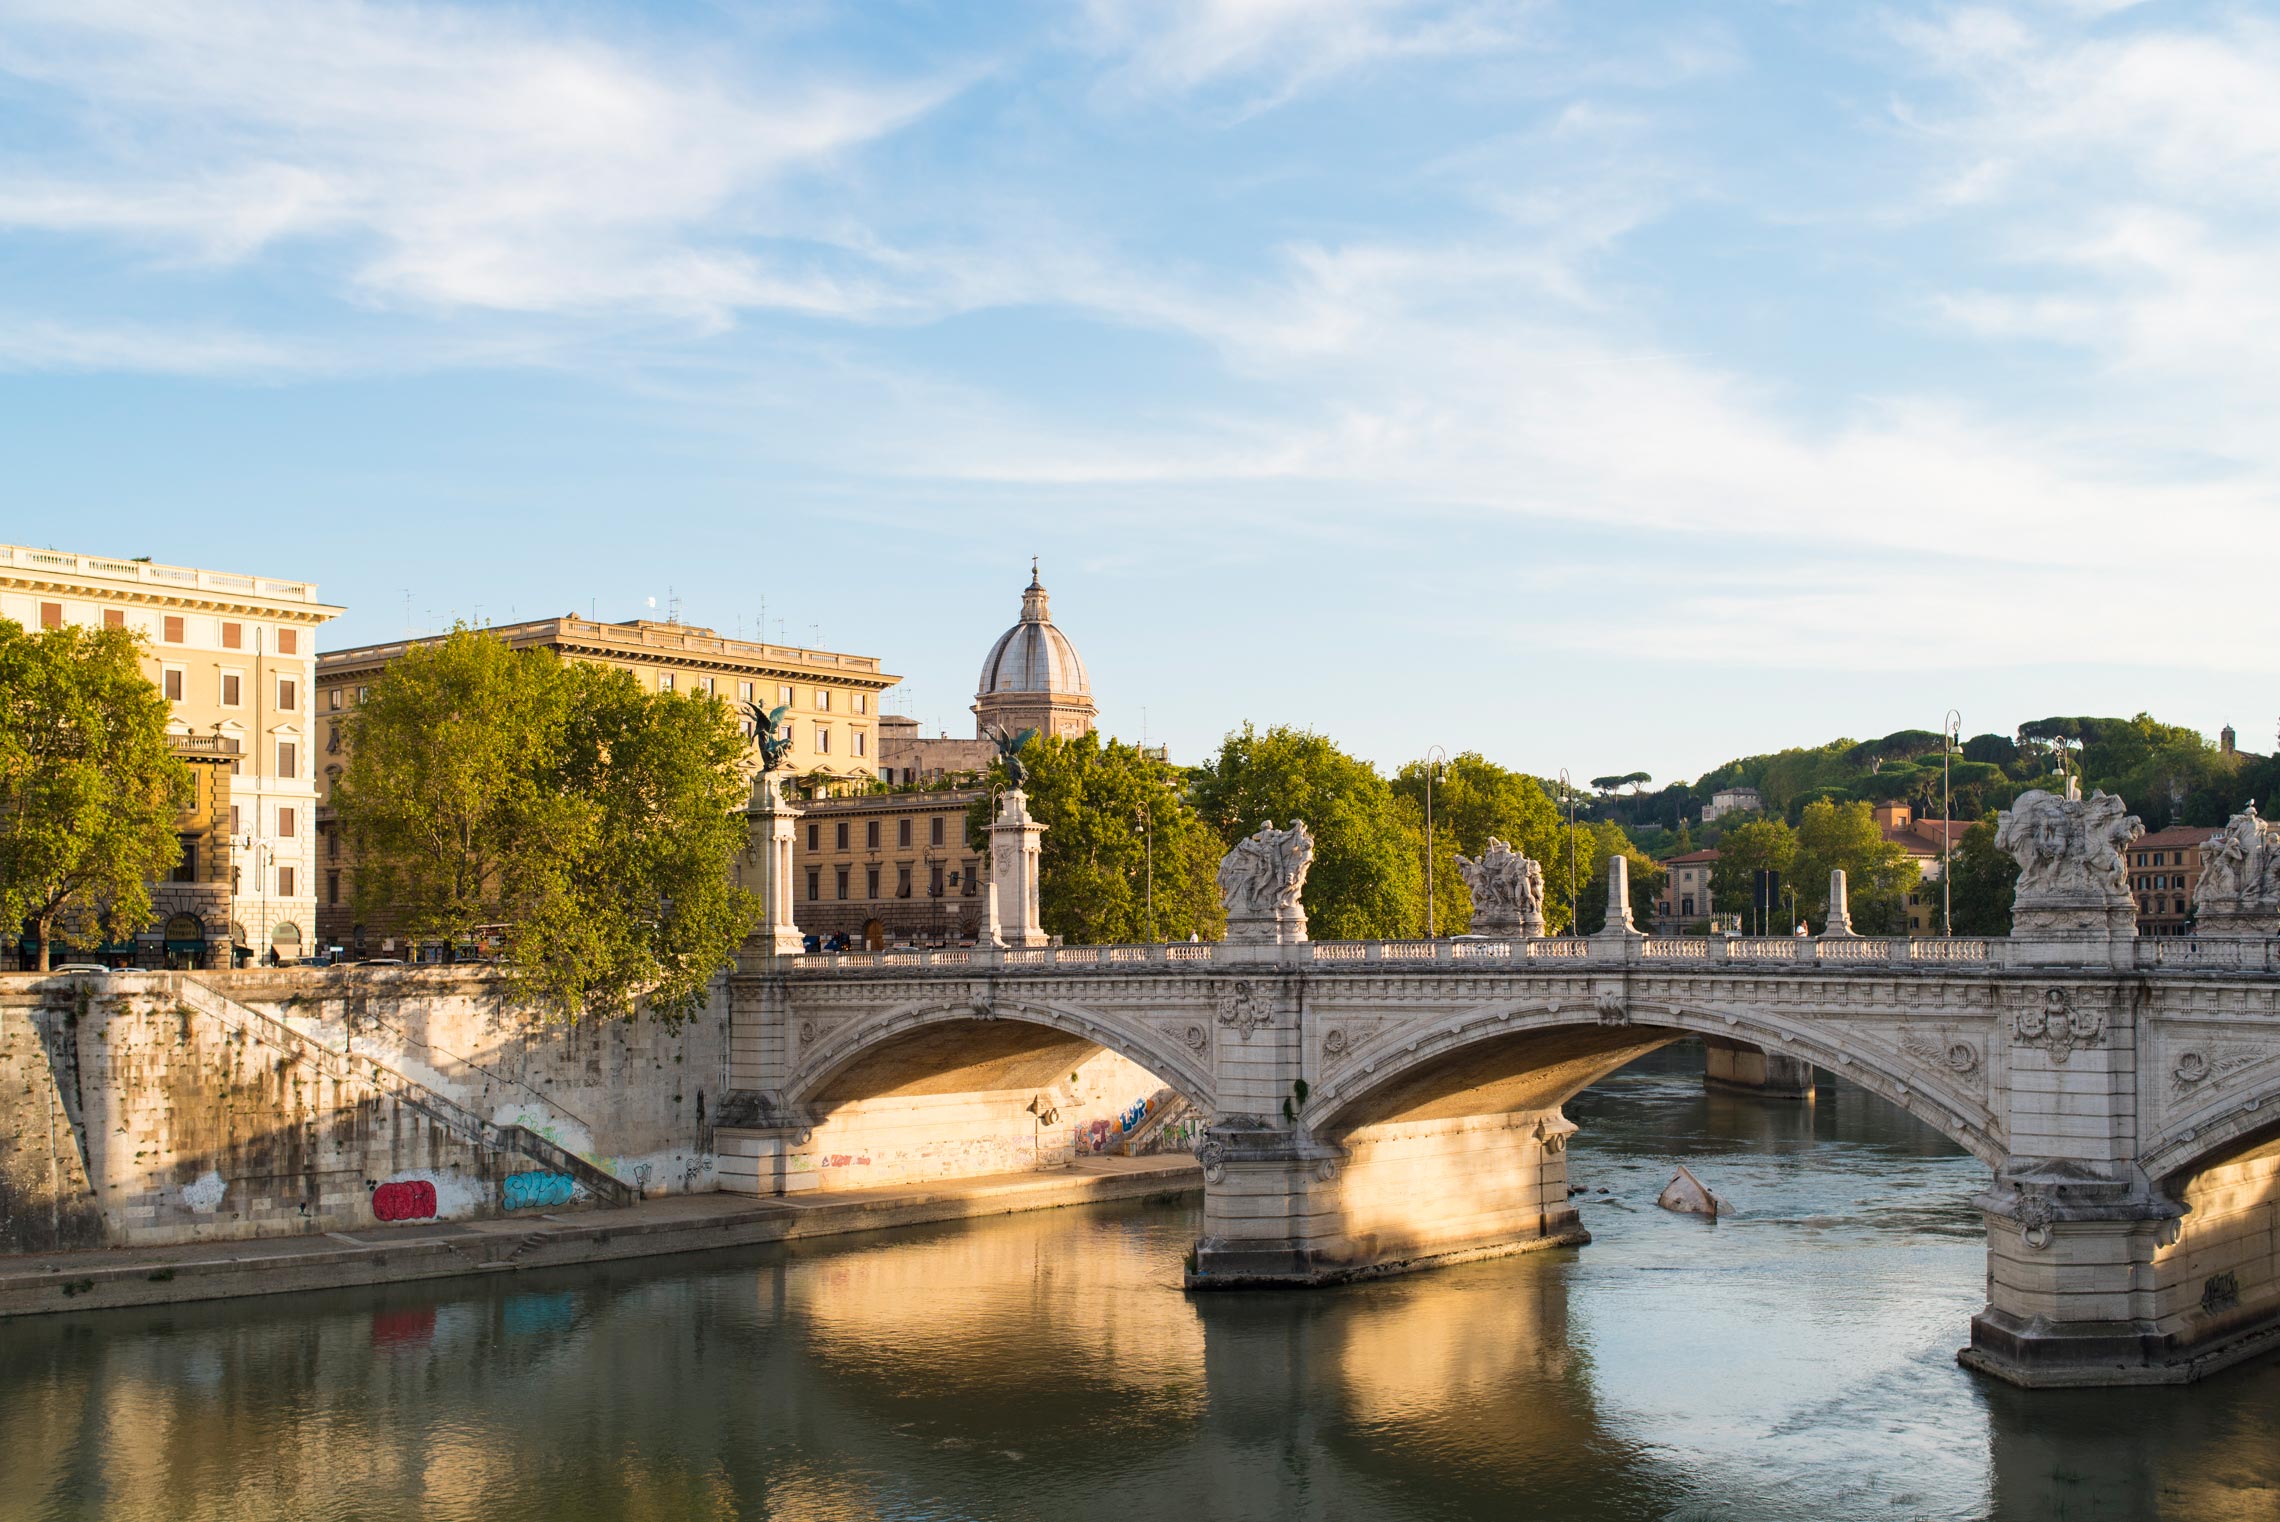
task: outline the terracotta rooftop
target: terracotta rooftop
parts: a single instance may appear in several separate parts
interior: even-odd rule
[[[2173,826],[2159,831],[2149,832],[2130,845],[2130,851],[2201,846],[2223,831],[2220,826]]]
[[[1718,861],[1721,853],[1715,848],[1705,848],[1672,857],[1664,860],[1663,865],[1708,863]]]

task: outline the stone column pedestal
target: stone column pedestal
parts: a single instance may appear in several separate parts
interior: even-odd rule
[[[1765,1050],[1750,1044],[1705,1037],[1706,1064],[1705,1081],[1707,1087],[1769,1099],[1811,1102],[1816,1098],[1815,1070],[1810,1061]]]
[[[794,918],[795,892],[793,877],[794,826],[801,813],[783,797],[780,779],[774,772],[763,772],[754,778],[751,801],[746,811],[749,848],[758,865],[764,913],[760,926],[746,939],[739,953],[739,967],[745,971],[762,971],[774,958],[802,953],[805,941]]]
[[[1049,944],[1041,925],[1039,878],[1043,827],[1027,814],[1025,792],[1013,787],[1001,796],[999,814],[990,827],[992,850],[992,887],[995,894],[999,936],[1008,947],[1034,947]]]

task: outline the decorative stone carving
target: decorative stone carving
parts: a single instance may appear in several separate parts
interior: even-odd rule
[[[2058,1215],[2053,1202],[2044,1194],[2021,1191],[2014,1210],[2014,1217],[2020,1226],[2022,1239],[2028,1247],[2039,1251],[2047,1248],[2052,1240],[2052,1225]]]
[[[1224,1181],[1228,1150],[1217,1140],[1207,1140],[1195,1149],[1195,1154],[1202,1167],[1206,1184],[1218,1184]]]
[[[1326,1055],[1333,1059],[1343,1058],[1349,1052],[1350,1040],[1344,1028],[1333,1028],[1325,1034],[1323,1046]]]
[[[1208,1032],[1202,1024],[1189,1024],[1184,1030],[1184,1040],[1191,1049],[1200,1052],[1204,1050],[1208,1042]]]
[[[1981,1062],[1980,1049],[1972,1042],[1958,1038],[1951,1032],[1942,1030],[1927,1034],[1919,1031],[1903,1032],[1898,1044],[1902,1052],[1929,1066],[1943,1068],[1976,1084]]]
[[[1220,993],[1216,1001],[1216,1012],[1219,1023],[1235,1028],[1243,1040],[1247,1042],[1255,1030],[1273,1023],[1269,999],[1261,995],[1249,981],[1238,981]]]
[[[1544,881],[1541,865],[1493,836],[1478,860],[1457,856],[1459,871],[1471,893],[1473,908],[1471,928],[1476,935],[1538,937],[1544,934],[1545,922],[1543,911]]]
[[[2206,1084],[2215,1086],[2239,1071],[2255,1064],[2259,1059],[2258,1054],[2234,1046],[2210,1051],[2188,1050],[2179,1053],[2171,1071],[2175,1093],[2182,1096]]]
[[[2253,801],[2202,848],[2202,873],[2195,890],[2196,936],[2237,936],[2268,937],[2280,933],[2280,825],[2259,819]]]
[[[1598,1023],[1607,1026],[1627,1026],[1630,1022],[1626,1001],[1622,994],[1611,991],[1596,995],[1594,1006]]]
[[[2143,831],[2142,821],[2127,813],[2122,798],[2099,791],[2087,800],[2037,790],[2024,793],[1998,818],[1996,844],[2017,859],[2021,869],[2014,897],[2014,936],[2033,937],[2135,936],[2135,909],[2123,853]]]
[[[2106,1024],[2102,1010],[2075,1010],[2065,989],[2048,988],[2041,1005],[2016,1012],[2012,1018],[2012,1032],[2020,1044],[2045,1048],[2053,1063],[2064,1065],[2077,1046],[2088,1047],[2101,1042]]]
[[[1306,939],[1301,893],[1313,854],[1314,841],[1303,823],[1295,821],[1287,830],[1267,824],[1225,854],[1216,875],[1228,921],[1227,939],[1233,942],[1298,942]]]
[[[799,1039],[804,1043],[812,1042],[815,1038],[817,1029],[813,1021],[802,1021],[798,1028]]]

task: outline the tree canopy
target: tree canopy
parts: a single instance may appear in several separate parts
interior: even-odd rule
[[[1803,912],[1814,926],[1824,925],[1828,912],[1829,872],[1841,868],[1847,875],[1847,894],[1854,928],[1864,934],[1906,934],[1906,895],[1920,880],[1915,863],[1900,846],[1885,840],[1867,803],[1820,801],[1807,806],[1797,828],[1791,879]]]
[[[1077,737],[1034,736],[1019,752],[1030,814],[1045,826],[1040,853],[1039,904],[1043,927],[1072,945],[1219,937],[1224,927],[1215,878],[1223,842],[1188,800],[1181,772],[1132,745],[1088,733]],[[983,797],[969,811],[966,834],[977,850],[987,851],[991,800]],[[989,774],[999,787],[1008,780],[1001,760]],[[1152,860],[1153,910],[1149,915]]]
[[[1386,780],[1370,764],[1342,752],[1330,740],[1309,731],[1277,726],[1262,733],[1249,724],[1226,737],[1217,755],[1190,773],[1196,806],[1228,845],[1266,824],[1304,820],[1315,838],[1315,855],[1303,895],[1311,936],[1320,939],[1365,939],[1417,934],[1424,921],[1422,851]]]
[[[356,910],[360,918],[394,917],[412,936],[457,943],[479,925],[506,925],[508,962],[527,998],[559,1017],[630,1014],[639,999],[665,1019],[688,1014],[761,914],[758,899],[730,882],[729,865],[744,845],[745,739],[735,718],[717,698],[646,692],[623,670],[562,662],[548,650],[516,651],[489,635],[462,626],[432,645],[415,646],[385,671],[343,727],[347,760],[334,793],[341,827],[354,853]]]
[[[0,620],[0,925],[30,922],[41,971],[50,967],[53,942],[85,946],[129,938],[153,917],[148,883],[172,869],[181,851],[175,824],[193,796],[193,778],[167,742],[168,703],[141,670],[142,639],[122,628],[89,629],[72,623],[32,634],[12,621]]]
[[[1547,926],[1563,929],[1573,923],[1566,869],[1566,826],[1555,804],[1538,779],[1503,767],[1474,752],[1466,752],[1435,768],[1432,795],[1434,821],[1436,928],[1442,933],[1461,933],[1470,928],[1471,898],[1457,870],[1456,856],[1481,857],[1491,836],[1498,838],[1544,866]],[[1422,835],[1427,763],[1418,760],[1403,766],[1391,783],[1393,794],[1404,803],[1404,818]],[[1595,859],[1589,832],[1580,829],[1578,869],[1587,883]]]

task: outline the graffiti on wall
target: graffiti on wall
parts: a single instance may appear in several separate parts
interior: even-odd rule
[[[542,1171],[509,1174],[503,1182],[502,1191],[505,1208],[510,1210],[559,1206],[570,1203],[575,1189],[574,1181],[569,1175]]]
[[[425,1179],[382,1183],[375,1187],[372,1197],[372,1210],[377,1219],[386,1222],[434,1218],[437,1213],[438,1203],[435,1185]]]

